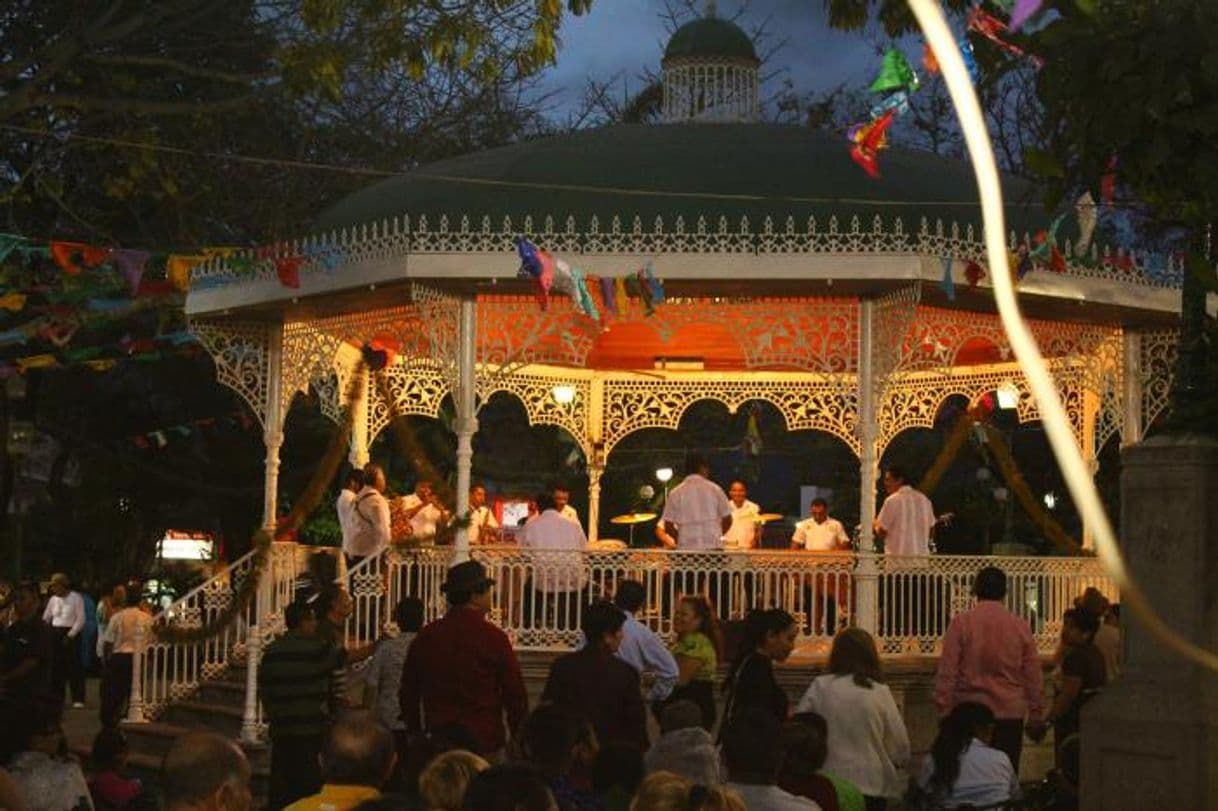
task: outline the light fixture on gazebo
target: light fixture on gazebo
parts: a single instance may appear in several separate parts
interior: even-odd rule
[[[1056,507],[1057,501],[1057,497],[1055,493],[1051,491],[1044,493],[1043,501],[1047,509],[1052,510]]]
[[[996,389],[997,401],[999,408],[1008,410],[1017,408],[1019,400],[1020,394],[1019,390],[1013,382],[1009,379],[1005,381]]]
[[[552,396],[556,403],[563,406],[571,404],[575,399],[577,392],[574,386],[567,384],[558,384],[553,387],[551,391]]]

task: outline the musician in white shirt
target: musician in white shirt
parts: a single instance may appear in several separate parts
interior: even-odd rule
[[[728,550],[747,549],[756,548],[760,526],[757,521],[760,511],[758,504],[747,499],[747,487],[743,481],[735,480],[730,483],[728,494],[731,507],[732,525],[723,537],[724,548]]]
[[[388,500],[382,495],[386,486],[385,474],[379,465],[371,463],[364,468],[363,477],[364,485],[353,502],[350,523],[352,529],[349,547],[348,564],[350,568],[389,545],[391,538],[391,524]]]
[[[556,511],[564,518],[580,526],[580,520],[577,511],[570,504],[570,493],[568,488],[564,485],[560,485],[556,484],[551,487],[551,491],[555,506]]]
[[[875,538],[884,540],[884,553],[889,556],[925,556],[930,554],[930,542],[936,522],[932,503],[928,497],[908,484],[906,471],[900,465],[891,465],[884,471],[883,482],[887,495],[873,525]]]
[[[563,618],[578,626],[575,614],[587,582],[583,553],[587,546],[587,538],[581,526],[559,514],[552,494],[542,493],[535,498],[540,515],[527,523],[517,535],[521,548],[540,553],[532,555],[533,573],[530,582],[525,584],[525,597],[524,610],[526,624],[541,624],[552,609],[556,609],[560,622]]]
[[[826,571],[817,574],[805,582],[803,593],[806,604],[814,606],[812,627],[808,629],[810,633],[823,633],[831,637],[837,630],[839,609],[842,617],[846,615],[849,573]],[[847,550],[851,541],[840,521],[829,517],[826,499],[817,497],[811,502],[809,518],[797,523],[791,542],[792,549],[804,549],[811,552],[824,553]],[[822,618],[828,621],[822,628]]]
[[[337,497],[335,506],[338,521],[342,536],[342,551],[350,566],[352,556],[351,543],[353,532],[352,519],[354,515],[354,505],[358,494],[363,486],[363,472],[357,469],[352,469],[347,474],[345,482]]]
[[[475,484],[469,491],[469,518],[470,522],[467,532],[470,546],[488,542],[490,535],[499,528],[499,524],[495,517],[493,510],[487,505],[487,498],[485,486]]]
[[[675,544],[680,550],[707,550],[722,549],[723,537],[732,528],[732,507],[719,485],[709,479],[709,463],[699,455],[690,455],[686,464],[687,474],[683,481],[668,494],[662,516],[664,535],[676,539]]]
[[[810,517],[797,523],[791,542],[792,548],[803,548],[809,551],[834,551],[848,548],[850,543],[849,537],[840,521],[828,516],[827,503],[825,499],[817,497],[811,502]]]
[[[449,514],[434,492],[432,482],[421,478],[417,483],[413,494],[402,496],[400,501],[405,517],[410,521],[412,538],[425,543],[434,541],[438,527],[447,524]]]

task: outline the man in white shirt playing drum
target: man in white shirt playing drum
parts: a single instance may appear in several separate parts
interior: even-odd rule
[[[484,486],[477,484],[471,487],[469,494],[469,525],[467,532],[470,546],[493,542],[495,531],[500,527],[493,511],[487,504],[487,494]]]
[[[850,540],[841,522],[829,516],[826,499],[817,497],[811,502],[809,518],[797,523],[791,542],[792,548],[819,553],[831,553],[850,549]],[[838,609],[845,615],[848,575],[831,572],[817,572],[803,590],[806,605],[814,605],[814,625],[810,632],[831,636],[836,633]],[[827,619],[827,624],[821,629],[822,616]]]
[[[581,526],[563,516],[557,509],[551,493],[542,493],[535,498],[539,514],[517,534],[521,548],[542,553],[529,556],[533,571],[530,580],[525,584],[524,607],[526,627],[543,627],[573,630],[579,627],[576,611],[578,605],[583,602],[582,594],[587,582],[583,553],[587,546],[587,538]],[[551,612],[557,612],[554,624],[546,622]]]

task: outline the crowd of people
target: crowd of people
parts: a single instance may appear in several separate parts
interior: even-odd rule
[[[793,702],[775,667],[791,655],[801,630],[798,619],[781,608],[756,609],[730,630],[722,627],[711,600],[695,589],[673,601],[674,639],[665,642],[637,617],[649,599],[643,583],[622,579],[611,599],[587,602],[579,575],[557,570],[531,587],[544,610],[556,610],[558,593],[578,602],[583,645],[551,662],[538,705],[531,707],[520,664],[508,636],[488,619],[496,584],[478,560],[452,566],[441,588],[449,611],[425,625],[423,602],[410,596],[395,607],[397,633],[369,645],[348,646],[346,629],[353,605],[327,554],[320,561],[284,615],[287,632],[264,649],[257,678],[270,738],[269,808],[296,811],[415,808],[502,811],[712,811],[716,809],[876,811],[901,798],[922,808],[997,807],[1018,797],[1022,747],[1054,729],[1058,778],[1066,792],[1076,785],[1080,710],[1120,669],[1119,609],[1090,588],[1064,617],[1053,701],[1043,701],[1043,666],[1028,624],[1005,608],[1006,575],[992,566],[975,577],[976,606],[953,619],[945,634],[933,690],[941,726],[928,757],[915,762],[899,703],[889,689],[874,638],[860,628],[845,627],[834,636],[826,667]],[[97,604],[56,574],[46,591],[24,582],[11,591],[0,659],[0,808],[66,811],[88,808],[141,810],[155,799],[124,772],[128,748],[119,727],[129,697],[133,654],[152,621],[138,582],[116,588]],[[160,788],[165,809],[244,809],[250,802],[250,768],[241,749],[214,735],[188,735],[179,740],[165,758]],[[725,499],[698,463],[672,494],[662,527],[684,543],[711,543],[733,530],[733,508],[748,510],[742,490]],[[102,660],[101,723],[87,771],[67,753],[60,717],[83,705],[82,673],[89,663],[85,648]],[[357,539],[395,520],[383,494],[383,472],[370,465],[339,499],[345,534]],[[892,540],[928,530],[935,518],[897,471],[885,475],[890,494],[875,529]],[[577,518],[546,493],[522,536],[540,548],[584,536]],[[797,529],[802,545],[838,547],[844,533],[820,503]],[[444,521],[432,493],[420,485],[403,520]],[[351,565],[375,547],[344,543]],[[706,522],[690,521],[699,504],[708,506]],[[472,509],[487,511],[484,494]],[[95,648],[85,632],[96,627]]]
[[[0,764],[0,809],[66,811],[83,808],[128,809],[155,808],[155,798],[137,782],[121,776],[128,748],[118,725],[125,716],[132,680],[132,658],[142,638],[150,637],[151,613],[139,582],[125,583],[98,597],[88,589],[76,589],[65,574],[55,573],[44,588],[30,580],[0,591]],[[85,677],[94,671],[101,676],[99,710],[101,730],[92,745],[90,778],[69,752],[62,724],[64,713],[85,710]]]
[[[1042,666],[1028,625],[1003,607],[1007,579],[999,568],[986,568],[976,578],[977,607],[958,616],[949,628],[934,686],[941,728],[928,757],[915,762],[902,713],[887,683],[874,639],[853,626],[836,634],[826,668],[793,703],[775,668],[791,654],[799,631],[797,620],[783,609],[754,610],[736,632],[737,648],[728,655],[718,620],[704,595],[685,595],[675,607],[675,637],[669,645],[636,617],[648,598],[641,582],[621,581],[611,601],[593,601],[581,609],[582,646],[552,661],[537,707],[530,708],[521,667],[506,634],[488,620],[495,584],[479,561],[452,566],[442,587],[450,608],[444,616],[424,626],[422,604],[408,597],[397,608],[398,636],[379,642],[362,674],[367,710],[353,708],[336,693],[336,673],[367,650],[346,650],[338,637],[319,632],[322,622],[339,627],[351,608],[339,591],[293,605],[287,615],[289,632],[265,651],[261,675],[272,744],[270,808],[345,811],[374,801],[378,808],[555,809],[561,811],[677,809],[882,809],[901,798],[925,808],[986,807],[1018,798],[1020,753],[1026,736],[1038,741],[1051,725],[1058,742],[1077,740],[1079,710],[1108,677],[1097,639],[1097,613],[1115,614],[1098,593],[1090,590],[1065,617],[1057,697],[1047,707],[1042,699]],[[356,781],[341,752],[375,752]],[[321,772],[298,767],[321,758]]]

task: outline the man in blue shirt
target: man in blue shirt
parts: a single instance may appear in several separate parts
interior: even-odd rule
[[[643,684],[648,690],[647,700],[654,702],[667,698],[675,686],[678,675],[678,668],[674,658],[664,643],[656,633],[636,619],[637,612],[641,610],[646,601],[646,590],[642,583],[632,580],[619,581],[614,597],[614,605],[626,614],[626,620],[622,627],[623,639],[615,655],[639,671]]]

